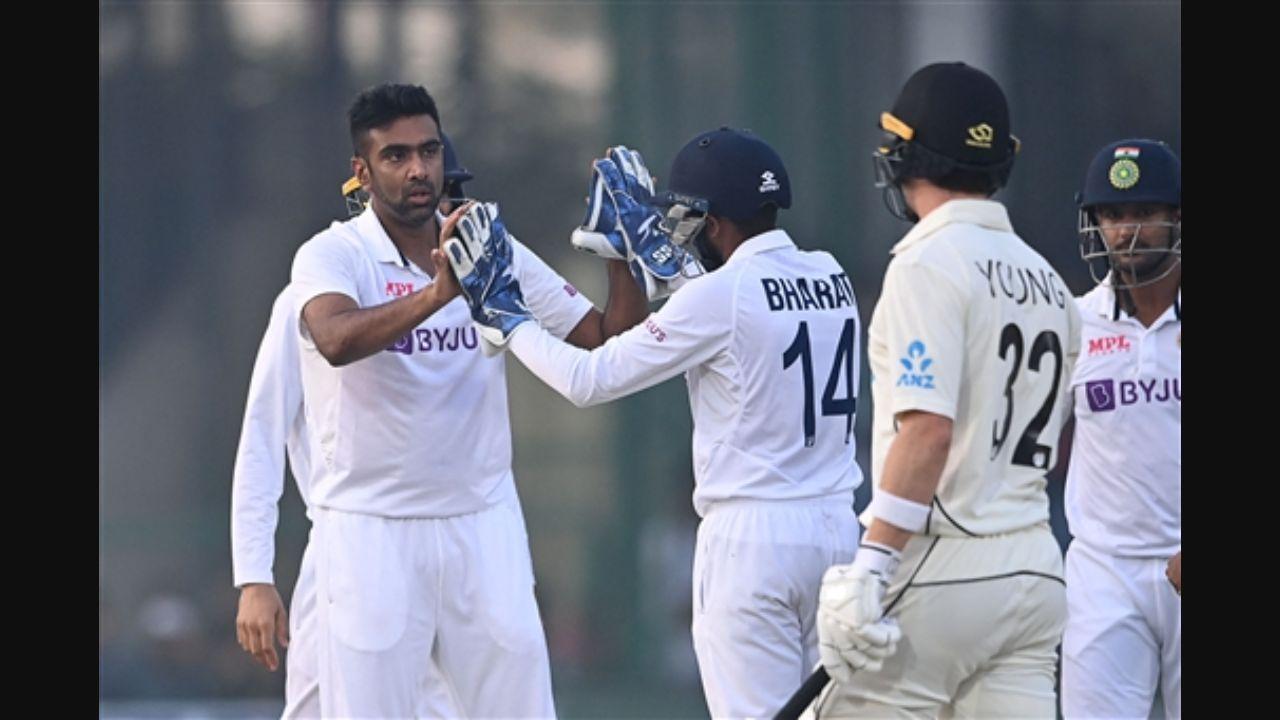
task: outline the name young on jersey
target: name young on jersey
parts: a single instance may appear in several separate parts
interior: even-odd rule
[[[762,278],[761,282],[771,312],[834,309],[853,306],[854,298],[852,287],[846,273],[838,273],[822,278]]]
[[[1019,305],[1030,302],[1034,305],[1038,303],[1053,304],[1064,309],[1069,296],[1063,288],[1063,284],[1056,274],[1043,268],[1034,270],[1027,268],[1013,267],[1000,260],[988,259],[984,264],[975,260],[975,266],[979,272],[987,281],[992,299],[1003,296],[1013,300]]]

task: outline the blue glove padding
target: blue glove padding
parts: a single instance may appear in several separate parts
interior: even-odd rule
[[[621,172],[625,183],[624,188],[625,193],[642,205],[649,206],[653,205],[654,185],[653,180],[638,151],[631,150],[622,144],[609,149],[607,156]]]
[[[477,327],[485,354],[491,356],[500,351],[516,327],[533,317],[524,301],[518,282],[512,273],[513,252],[510,239],[499,217],[497,204],[472,202],[456,211],[446,224],[446,235],[451,227],[456,227],[456,235],[444,242],[444,249],[456,275]]]
[[[576,249],[598,255],[602,258],[629,261],[632,257],[619,223],[615,204],[611,198],[599,171],[593,167],[593,171],[587,199],[587,208],[586,215],[580,227],[574,230],[571,236],[571,243]]]
[[[652,204],[654,182],[639,153],[620,145],[608,150],[608,157],[593,161],[593,175],[588,197],[587,215],[581,227],[573,232],[571,241],[575,248],[608,258],[627,261],[638,260],[643,270],[658,280],[668,281],[678,276],[684,264],[681,258],[683,254],[658,227],[662,215]]]
[[[602,179],[610,197],[614,203],[619,224],[632,256],[638,261],[648,273],[661,280],[670,280],[679,275],[682,265],[679,250],[659,228],[662,215],[656,208],[628,194],[628,186],[635,187],[649,199],[652,193],[643,187],[643,179],[636,177],[633,170],[629,177],[613,159],[601,159],[594,162],[595,169]],[[639,153],[633,153],[629,166],[633,166]],[[643,177],[649,177],[646,170]]]

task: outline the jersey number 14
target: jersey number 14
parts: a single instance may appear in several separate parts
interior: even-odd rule
[[[853,364],[856,360],[854,349],[855,329],[854,319],[850,318],[845,321],[821,401],[823,416],[845,416],[845,444],[849,443],[852,434],[853,420],[856,408],[856,389],[853,383]],[[795,339],[783,354],[783,370],[790,368],[798,359],[802,360],[802,371],[804,386],[804,430],[806,447],[814,447],[816,432],[813,361],[807,321],[801,321]],[[834,397],[843,376],[846,393],[845,397],[838,399]]]

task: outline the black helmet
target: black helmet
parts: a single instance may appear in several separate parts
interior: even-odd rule
[[[955,170],[966,170],[988,175],[991,193],[1007,182],[1020,143],[1011,133],[1007,101],[999,85],[986,73],[960,62],[931,64],[919,70],[909,78],[890,111],[881,114],[880,126],[885,132],[884,144],[873,155],[877,177],[876,186],[883,190],[886,204],[892,214],[902,219],[918,220],[906,204],[900,186],[903,180],[916,177],[932,180],[943,178]]]

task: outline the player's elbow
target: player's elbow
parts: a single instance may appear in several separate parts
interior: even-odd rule
[[[317,351],[332,367],[341,367],[355,361],[358,357],[350,343],[336,337],[323,337],[315,336],[314,339]]]
[[[953,433],[953,421],[948,417],[924,411],[910,411],[898,414],[899,434],[911,436],[913,446],[926,453],[945,456],[949,451]]]
[[[599,404],[602,400],[589,389],[575,389],[570,391],[566,396],[569,401],[578,408],[586,408]]]

